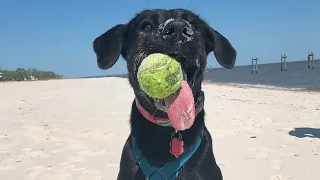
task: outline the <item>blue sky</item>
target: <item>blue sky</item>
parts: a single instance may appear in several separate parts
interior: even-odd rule
[[[320,58],[320,0],[270,0],[266,1],[248,0],[163,0],[118,0],[114,1],[100,0],[56,0],[52,1],[30,0],[0,0],[0,65],[4,69],[15,69],[19,67],[26,68],[30,67],[45,70],[51,70],[68,78],[126,73],[126,63],[121,57],[111,69],[105,71],[98,69],[96,62],[95,55],[92,49],[92,43],[95,38],[116,24],[128,22],[135,14],[143,9],[158,8],[170,9],[175,8],[184,8],[192,10],[203,18],[214,28],[229,39],[236,49],[238,53],[236,65],[245,65],[251,63],[251,57],[257,56],[261,63],[279,62],[281,53],[285,52],[288,56],[287,61],[306,60],[307,52],[311,50],[315,53],[315,58]],[[220,67],[211,52],[208,58],[209,65],[213,67]]]

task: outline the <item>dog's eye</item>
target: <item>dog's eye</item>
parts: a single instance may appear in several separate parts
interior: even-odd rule
[[[198,29],[197,24],[195,21],[190,21],[189,24],[191,25],[192,29]]]
[[[152,30],[152,26],[151,23],[147,22],[142,25],[142,30],[147,31],[145,32],[150,32]]]

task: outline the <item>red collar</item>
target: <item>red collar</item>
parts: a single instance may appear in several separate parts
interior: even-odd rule
[[[136,97],[135,99],[136,105],[139,111],[146,119],[155,124],[162,126],[168,127],[172,127],[172,125],[169,119],[167,118],[160,118],[154,117],[141,106]],[[200,101],[199,99],[199,102],[196,101],[195,103],[196,109],[196,115],[201,111],[203,107],[203,103],[204,99],[202,97]],[[200,105],[198,106],[198,102]],[[201,87],[200,89],[202,89]],[[202,93],[203,95],[203,92]]]
[[[137,98],[135,99],[136,105],[140,113],[148,120],[153,123],[161,126],[172,127],[170,120],[167,118],[160,118],[154,117],[141,106],[137,99]]]

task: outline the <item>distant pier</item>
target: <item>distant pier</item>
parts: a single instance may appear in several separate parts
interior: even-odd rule
[[[311,50],[310,52],[309,50],[307,58],[308,64],[308,68],[311,69],[315,69],[315,63],[314,54]],[[282,55],[281,53],[280,60],[280,70],[282,71],[286,71],[287,69],[287,56],[284,52]],[[259,58],[255,57],[251,59],[252,73],[253,74],[257,74],[258,72],[258,59]]]
[[[314,68],[314,53],[311,51],[309,51],[308,54],[308,68],[311,69],[311,66],[313,70]]]
[[[252,74],[255,72],[256,75],[258,71],[258,58],[256,57],[254,58],[252,58]],[[255,62],[255,67],[254,64],[254,60]]]
[[[287,57],[285,53],[283,54],[281,54],[281,71],[286,71],[287,68],[286,63],[286,59]]]

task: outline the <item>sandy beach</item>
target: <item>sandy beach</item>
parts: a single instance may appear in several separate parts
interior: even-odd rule
[[[98,180],[109,180],[116,179],[121,152],[125,141],[129,133],[129,117],[131,105],[134,95],[127,79],[119,78],[94,78],[92,79],[72,79],[45,81],[0,83],[0,174],[1,180]],[[212,135],[215,157],[222,171],[225,180],[320,180],[320,93],[301,91],[290,91],[219,85],[204,83],[203,89],[206,95],[205,105],[207,126]]]

